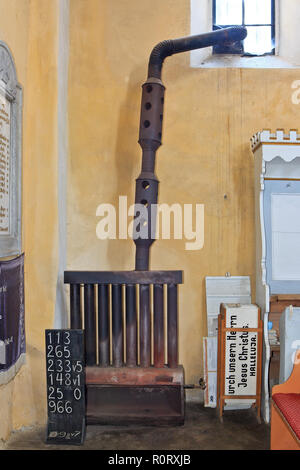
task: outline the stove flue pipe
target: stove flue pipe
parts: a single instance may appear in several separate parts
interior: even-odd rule
[[[162,65],[165,58],[174,54],[215,45],[234,42],[244,39],[248,35],[245,27],[230,27],[205,34],[164,41],[156,45],[152,50],[149,61],[147,81],[143,85],[140,121],[139,143],[142,149],[142,170],[136,181],[135,208],[135,224],[133,234],[133,238],[136,245],[136,252],[135,269],[139,271],[149,270],[149,253],[151,245],[155,241],[156,229],[156,208],[158,193],[158,180],[155,174],[155,160],[156,152],[161,144],[164,100],[165,88],[161,80]]]

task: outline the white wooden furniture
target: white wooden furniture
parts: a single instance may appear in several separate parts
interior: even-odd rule
[[[287,307],[281,316],[280,321],[280,336],[281,340],[280,349],[280,371],[279,380],[280,384],[286,382],[292,373],[294,361],[294,357],[296,353],[300,346],[300,308],[295,308],[291,306]]]
[[[300,134],[295,130],[290,130],[287,134],[282,129],[273,133],[267,129],[254,135],[251,140],[251,145],[254,156],[255,180],[255,213],[256,235],[256,302],[261,309],[264,326],[263,359],[262,402],[262,413],[265,421],[270,422],[270,397],[272,385],[276,384],[277,369],[279,381],[279,356],[280,346],[272,346],[269,341],[268,334],[268,321],[272,321],[275,329],[279,332],[279,321],[281,313],[288,305],[300,306],[300,158]]]
[[[300,349],[295,354],[292,372],[287,381],[274,387],[272,391],[271,418],[271,450],[300,450],[300,372]]]
[[[220,311],[220,307],[222,303],[251,304],[251,285],[249,276],[230,276],[228,272],[227,276],[214,276],[205,278],[206,290],[207,329],[208,337],[203,338],[203,351],[204,373],[204,378],[206,385],[204,396],[204,406],[216,408],[217,404],[217,355],[218,333],[218,318]],[[252,407],[252,401],[245,402],[245,400],[240,401],[236,399],[232,400],[228,399],[224,405],[224,409],[242,409]]]

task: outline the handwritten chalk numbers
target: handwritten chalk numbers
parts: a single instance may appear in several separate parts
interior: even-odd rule
[[[46,442],[58,444],[82,444],[85,436],[85,390],[84,357],[83,330],[45,330],[46,348],[47,397],[48,417],[48,422]]]
[[[256,411],[257,422],[261,422],[260,415],[261,396],[260,392],[261,386],[261,363],[263,326],[259,307],[255,304],[237,304],[229,303],[227,304],[221,304],[218,319],[218,396],[217,400],[220,420],[222,421],[224,406],[229,403],[233,404],[233,399],[237,399],[235,408],[242,406]]]

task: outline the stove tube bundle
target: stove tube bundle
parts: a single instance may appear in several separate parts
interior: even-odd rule
[[[156,217],[152,208],[157,204],[158,190],[158,180],[155,174],[155,154],[161,143],[165,88],[161,80],[163,60],[170,55],[191,50],[244,39],[247,33],[244,27],[233,27],[205,34],[161,42],[155,47],[150,55],[147,80],[143,86],[140,124],[139,143],[142,149],[142,170],[136,182],[134,241],[136,245],[135,271],[65,271],[64,282],[70,285],[70,329],[85,329],[86,420],[88,424],[127,424],[131,423],[154,424],[184,424],[184,369],[178,362],[178,285],[182,283],[182,271],[149,271],[149,250],[155,239]]]

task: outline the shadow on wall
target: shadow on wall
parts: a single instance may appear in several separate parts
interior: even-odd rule
[[[127,196],[127,206],[134,204],[135,194],[135,179],[139,176],[141,165],[141,148],[138,143],[139,129],[140,108],[142,88],[142,83],[137,82],[137,77],[143,76],[140,68],[132,71],[129,77],[126,97],[120,108],[116,144],[113,159],[115,167],[110,170],[115,173],[117,182],[116,186],[118,189],[114,197],[110,202],[116,209],[117,221],[116,240],[109,240],[108,244],[107,259],[114,260],[116,249],[118,250],[117,266],[110,267],[117,270],[128,269],[134,269],[135,247],[133,240],[129,238],[119,240],[119,224],[118,219],[119,209],[119,196]],[[127,218],[128,226],[132,218]]]

